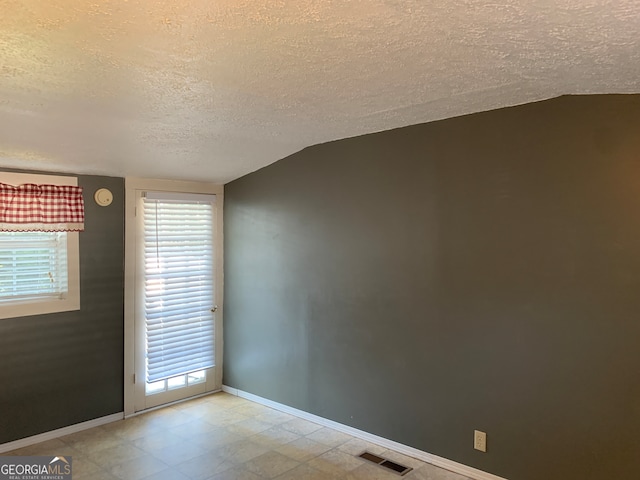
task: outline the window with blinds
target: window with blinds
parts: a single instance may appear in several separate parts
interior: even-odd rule
[[[0,305],[12,303],[65,298],[68,292],[67,259],[67,232],[1,232],[0,237]]]
[[[12,223],[11,219],[7,217],[8,209],[4,209],[3,230],[0,234],[0,320],[80,310],[80,272],[79,235],[78,231],[48,231],[62,229],[56,221],[43,226],[20,222]],[[0,172],[0,183],[5,184],[3,202],[4,206],[11,204],[14,214],[20,213],[22,207],[16,209],[13,196],[6,194],[16,186],[70,186],[77,187],[78,179],[74,177],[6,172]],[[23,200],[26,191],[20,190],[22,195],[16,195]],[[75,197],[81,201],[81,195]]]
[[[148,383],[214,367],[214,316],[211,310],[214,304],[214,208],[215,196],[148,192],[143,199],[144,251],[144,309],[146,344],[146,381]]]

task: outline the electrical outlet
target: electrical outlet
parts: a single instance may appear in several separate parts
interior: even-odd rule
[[[475,430],[474,433],[474,449],[484,452],[486,452],[487,446],[487,437],[486,433],[481,431]]]

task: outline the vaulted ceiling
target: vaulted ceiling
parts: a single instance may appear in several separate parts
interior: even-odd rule
[[[326,141],[567,94],[584,93],[640,93],[640,0],[0,0],[0,166],[66,172],[227,182],[308,146]]]

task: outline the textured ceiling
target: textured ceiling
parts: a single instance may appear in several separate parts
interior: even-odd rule
[[[201,180],[225,182],[273,162],[304,147],[326,141],[572,93],[640,93],[640,0],[361,0],[0,0],[0,166],[99,174]]]

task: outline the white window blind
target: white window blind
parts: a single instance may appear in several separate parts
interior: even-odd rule
[[[148,192],[143,200],[145,296],[144,302],[147,360],[147,383],[191,372],[214,367],[214,315],[211,310],[214,303],[213,292],[214,254],[213,250],[214,228],[214,196],[203,196],[167,194]]]
[[[0,304],[16,303],[65,298],[68,292],[67,256],[67,232],[1,232],[0,237]]]

